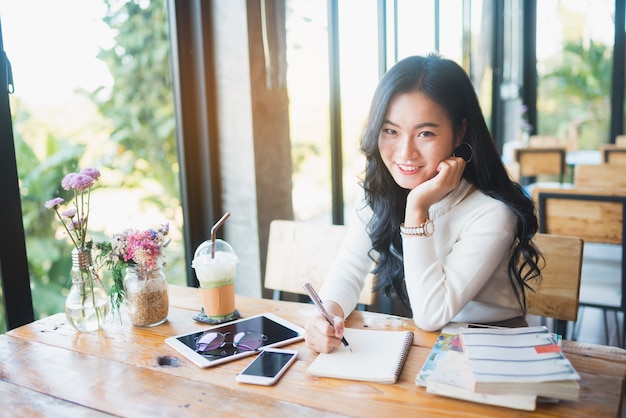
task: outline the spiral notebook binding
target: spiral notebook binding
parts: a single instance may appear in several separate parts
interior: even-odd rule
[[[403,369],[405,363],[408,357],[409,352],[414,338],[414,332],[407,332],[405,341],[403,349],[402,354],[399,358],[396,370],[396,381],[398,380]]]

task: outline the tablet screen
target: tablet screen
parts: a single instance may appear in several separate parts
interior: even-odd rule
[[[274,347],[286,344],[303,338],[300,328],[272,314],[265,314],[240,320],[201,331],[168,338],[166,342],[203,368],[215,364],[254,353],[265,347]]]

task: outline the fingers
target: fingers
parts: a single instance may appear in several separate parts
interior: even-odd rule
[[[422,212],[428,213],[428,208],[433,204],[439,201],[448,193],[457,187],[461,180],[467,163],[460,157],[451,156],[439,163],[437,167],[437,175],[421,184],[411,191],[407,198],[407,210]],[[425,219],[421,215],[419,219]]]
[[[451,175],[460,178],[462,175],[466,166],[466,163],[464,159],[460,157],[452,156],[440,162],[438,166],[438,172],[446,171]]]
[[[342,318],[334,315],[334,320],[335,328],[332,327],[321,314],[317,313],[309,319],[305,325],[305,330],[304,335],[306,344],[309,349],[315,352],[322,353],[330,353],[333,349],[339,345],[345,324]]]
[[[345,325],[345,321],[340,317],[339,316],[335,316],[333,317],[334,321],[334,327],[333,325],[334,331],[334,336],[338,339],[340,340],[343,336],[344,329]]]

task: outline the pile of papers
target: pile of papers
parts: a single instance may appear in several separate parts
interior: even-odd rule
[[[427,391],[435,394],[489,404],[524,410],[535,410],[537,399],[546,401],[571,400],[578,400],[580,388],[579,383],[580,377],[562,351],[558,339],[545,327],[504,328],[463,327],[455,329],[448,328],[443,330],[424,365],[416,377],[416,384],[428,387]]]

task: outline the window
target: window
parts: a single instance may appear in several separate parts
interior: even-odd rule
[[[610,107],[612,66],[614,35],[614,12],[615,2],[611,0],[581,0],[571,1],[543,0],[537,2],[537,69],[538,77],[537,122],[538,134],[566,139],[574,149],[597,149],[601,143],[609,142]]]
[[[181,233],[182,218],[179,200],[172,97],[169,75],[169,48],[164,1],[111,2],[110,10],[102,0],[26,0],[20,1],[0,0],[5,50],[12,64],[15,93],[10,97],[31,284],[36,318],[62,311],[69,278],[71,243],[66,240],[60,223],[42,204],[62,193],[60,182],[65,173],[86,167],[98,167],[103,174],[92,194],[89,232],[95,240],[104,240],[111,234],[125,229],[157,227],[164,222],[169,222],[172,242],[166,250],[167,278],[170,283],[185,283],[184,255]],[[109,273],[103,273],[106,285]]]

